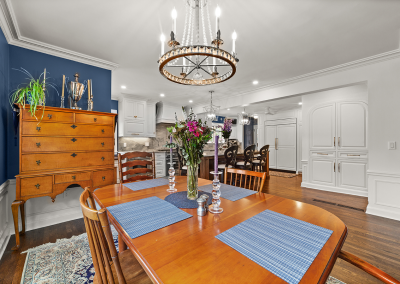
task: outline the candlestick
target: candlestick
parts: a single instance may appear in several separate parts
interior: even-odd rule
[[[62,91],[62,98],[64,98],[64,94],[65,82],[65,75],[63,75]]]
[[[210,173],[214,175],[214,179],[212,184],[213,190],[212,189],[212,194],[213,200],[212,198],[212,203],[209,207],[209,212],[214,214],[218,214],[223,212],[223,210],[220,206],[221,202],[220,198],[221,194],[220,187],[221,185],[219,180],[218,175],[222,173],[223,172],[219,172],[215,171]]]
[[[217,135],[215,135],[215,147],[214,162],[214,172],[218,172],[218,142],[219,136]]]
[[[93,89],[92,91],[93,84],[92,80],[90,80],[91,84],[90,83],[91,88],[90,93],[90,98],[92,102],[93,99]]]
[[[45,91],[45,87],[46,75],[46,69],[45,67],[44,72],[43,86],[43,90]]]
[[[173,155],[172,144],[171,146],[172,142],[172,135],[170,135],[170,158],[171,168],[172,166],[173,159]]]

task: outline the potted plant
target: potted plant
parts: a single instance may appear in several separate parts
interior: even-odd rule
[[[224,122],[222,129],[221,128],[222,135],[226,142],[228,140],[231,134],[232,130],[232,120],[230,119],[225,119]]]
[[[183,157],[187,166],[187,198],[191,200],[197,199],[198,195],[198,167],[203,156],[203,149],[206,144],[212,137],[212,129],[200,120],[197,120],[196,116],[191,108],[188,116],[183,107],[184,120],[178,121],[177,118],[174,126],[167,128],[181,149]]]
[[[10,97],[10,103],[12,108],[14,104],[20,104],[25,110],[25,105],[29,103],[29,110],[30,114],[38,120],[36,114],[38,107],[42,107],[42,114],[40,120],[43,118],[45,108],[46,96],[48,92],[49,87],[53,88],[58,93],[57,89],[55,87],[56,85],[50,82],[46,81],[46,70],[42,72],[38,79],[35,79],[28,71],[21,67],[21,70],[17,69],[13,69],[23,73],[28,76],[28,82],[24,84],[20,84],[16,90],[12,93]]]

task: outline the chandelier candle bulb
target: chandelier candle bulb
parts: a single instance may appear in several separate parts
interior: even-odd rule
[[[164,53],[164,50],[165,38],[164,34],[161,34],[160,38],[161,44],[161,57]]]
[[[172,30],[174,33],[176,37],[176,24],[177,12],[175,8],[174,8],[171,13],[172,19],[173,19]]]
[[[219,19],[221,14],[221,10],[219,6],[218,5],[215,11],[216,19],[216,33],[218,32],[219,28]]]
[[[232,41],[233,39],[232,46],[232,52],[234,55],[235,51],[235,42],[237,38],[237,35],[235,31],[234,31],[232,35]]]

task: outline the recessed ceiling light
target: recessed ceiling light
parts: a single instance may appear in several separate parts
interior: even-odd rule
[[[166,95],[164,94],[160,94],[161,97],[164,97]]]
[[[256,80],[254,80],[253,83],[253,85],[257,85],[259,82]]]
[[[302,102],[297,103],[300,105],[302,105]]]
[[[227,110],[229,111],[231,109],[228,108]]]
[[[126,86],[122,85],[121,87],[122,89],[126,89]]]
[[[193,100],[189,100],[189,103],[193,103]]]
[[[243,107],[249,106],[248,105],[248,104],[244,104]]]

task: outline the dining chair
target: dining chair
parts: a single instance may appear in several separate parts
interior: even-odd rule
[[[397,280],[389,275],[378,268],[361,259],[354,255],[348,252],[341,250],[339,253],[338,257],[351,264],[357,267],[366,272],[372,276],[387,284],[400,284],[400,281]]]
[[[255,144],[254,146],[254,144],[245,148],[244,153],[244,161],[240,161],[236,163],[236,168],[244,169],[245,171],[250,165],[250,170],[251,170],[253,165],[252,163],[254,159]]]
[[[229,146],[224,152],[225,164],[218,164],[218,169],[223,171],[223,178],[222,176],[221,180],[224,180],[224,169],[227,168],[235,168],[236,164],[236,159],[238,150],[238,146]]]
[[[269,145],[266,145],[262,147],[259,152],[260,152],[260,154],[259,159],[254,159],[252,162],[254,170],[257,170],[261,172],[264,171],[264,167],[266,163],[268,153],[269,149]]]
[[[178,175],[188,174],[187,173],[187,166],[185,164],[181,151],[180,147],[177,144],[176,152],[177,150],[178,160]]]
[[[118,162],[120,183],[132,182],[142,180],[154,179],[155,175],[155,162],[154,153],[144,152],[130,152],[122,155],[118,152]],[[126,159],[126,162],[122,162]],[[151,165],[151,168],[147,167]],[[126,170],[123,169],[126,168]]]
[[[262,192],[262,191],[266,177],[266,172],[258,172],[246,170],[229,168],[225,168],[224,183],[227,184],[245,188],[258,191],[258,192]]]
[[[80,203],[82,211],[89,244],[95,271],[93,282],[95,284],[117,283],[121,284],[130,283],[152,283],[150,279],[145,272],[130,250],[125,250],[118,254],[114,242],[113,237],[108,218],[106,209],[96,210],[94,199],[92,194],[87,186],[80,197]]]

